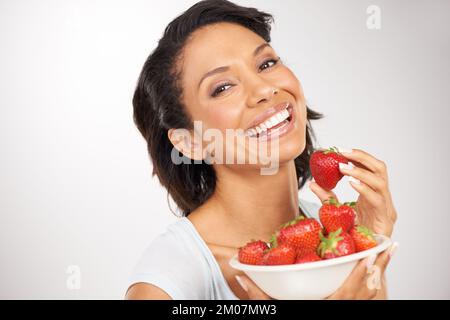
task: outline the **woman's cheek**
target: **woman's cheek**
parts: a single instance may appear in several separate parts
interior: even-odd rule
[[[300,82],[293,72],[288,68],[284,67],[277,80],[277,82],[278,86],[292,95],[299,104],[304,101],[303,89]]]
[[[302,121],[302,124],[306,125],[307,115],[306,101],[301,83],[299,80],[291,70],[287,68],[287,70],[288,76],[285,78],[289,79],[289,89],[292,94],[295,98]]]
[[[239,123],[239,114],[238,110],[233,110],[233,108],[226,106],[214,106],[214,112],[209,112],[206,114],[204,128],[211,128],[218,129],[224,133],[226,129],[232,128],[236,128]]]

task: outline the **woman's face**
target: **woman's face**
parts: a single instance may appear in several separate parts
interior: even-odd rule
[[[183,102],[193,121],[201,121],[203,131],[210,129],[218,129],[225,138],[227,129],[242,129],[245,134],[245,149],[250,149],[264,142],[269,144],[278,138],[279,158],[280,164],[294,159],[302,153],[305,147],[306,121],[306,105],[301,84],[291,70],[281,62],[274,49],[258,35],[247,28],[232,23],[217,23],[196,30],[183,50],[181,62],[182,74]],[[225,152],[231,147],[236,148],[236,144],[228,145],[224,148]]]

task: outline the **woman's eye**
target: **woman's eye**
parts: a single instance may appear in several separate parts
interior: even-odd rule
[[[266,61],[260,66],[260,70],[263,71],[261,70],[267,69],[263,66],[267,66],[267,68],[273,67],[275,65],[279,62],[280,58],[276,59],[270,59]],[[273,63],[273,65],[270,65],[270,63]]]
[[[215,97],[224,91],[225,91],[227,90],[223,88],[230,87],[233,85],[229,84],[224,84],[222,85],[221,85],[215,89],[211,95],[213,97]]]
[[[279,59],[270,59],[265,61],[260,67],[260,71],[264,70],[265,69],[270,68],[274,66],[280,61],[280,57],[277,58]],[[226,84],[221,85],[216,88],[211,95],[211,97],[215,97],[219,95],[223,92],[227,90],[227,87],[231,87],[234,85],[230,84],[226,83]]]

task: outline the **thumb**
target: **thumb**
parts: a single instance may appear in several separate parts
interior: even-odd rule
[[[312,180],[309,185],[310,188],[313,193],[320,199],[321,203],[322,203],[332,197],[336,199],[338,202],[338,199],[334,192],[330,191],[328,191],[319,186],[314,180]]]
[[[236,275],[236,279],[239,284],[247,293],[250,300],[271,300],[272,298],[270,297],[257,286],[251,279],[244,275]]]

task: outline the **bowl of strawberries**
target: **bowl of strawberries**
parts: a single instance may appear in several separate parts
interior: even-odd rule
[[[245,273],[255,282],[257,286],[272,298],[285,300],[324,299],[336,291],[344,282],[359,261],[369,256],[379,254],[391,246],[391,239],[383,235],[374,234],[368,227],[359,224],[356,220],[355,202],[340,203],[333,197],[323,202],[319,212],[319,220],[300,216],[280,226],[274,233],[269,242],[258,240],[252,240],[240,248],[238,252],[229,262],[232,267]],[[326,168],[329,173],[329,160]],[[335,162],[336,156],[332,155]]]
[[[281,226],[274,234],[269,243],[260,240],[252,241],[240,248],[238,253],[230,261],[231,266],[246,273],[262,290],[272,298],[285,300],[324,299],[337,290],[344,282],[359,261],[367,257],[384,251],[392,244],[390,238],[375,234],[368,228],[354,223],[355,213],[351,203],[340,204],[332,198],[328,202],[323,204],[319,212],[320,222],[313,218],[307,218],[300,216]]]

